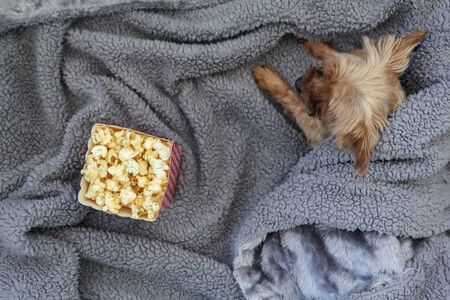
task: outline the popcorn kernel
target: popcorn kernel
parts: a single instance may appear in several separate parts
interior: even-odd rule
[[[139,165],[137,161],[133,159],[129,159],[126,163],[126,171],[131,174],[136,175],[139,173]]]
[[[136,198],[136,193],[134,193],[131,189],[131,187],[127,187],[129,188],[122,189],[120,192],[120,197],[121,203],[127,206],[131,204]]]
[[[107,179],[105,183],[106,183],[106,189],[110,191],[115,192],[119,191],[120,188],[118,182],[112,179]]]
[[[144,188],[149,184],[149,180],[148,177],[142,176],[138,176],[137,179],[137,185],[142,188]]]
[[[156,141],[153,145],[154,148],[158,154],[161,159],[165,161],[169,159],[170,157],[171,152],[170,148],[166,146],[160,141]]]
[[[102,145],[96,145],[98,146],[94,146],[91,150],[92,155],[96,158],[103,157],[103,158],[106,157],[107,153],[107,149],[106,146]]]
[[[138,160],[139,168],[139,173],[142,177],[143,176],[148,174],[148,167],[149,165],[147,161],[140,159]]]
[[[121,149],[119,153],[119,159],[123,162],[124,162],[134,157],[136,154],[130,147],[126,147],[126,148]]]

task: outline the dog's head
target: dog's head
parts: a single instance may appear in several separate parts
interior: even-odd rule
[[[387,35],[376,42],[364,36],[363,41],[363,48],[352,53],[342,53],[335,50],[323,43],[301,40],[313,57],[317,59],[318,65],[310,68],[295,82],[295,87],[309,115],[320,118],[335,139],[336,145],[354,151],[356,160],[355,167],[360,174],[365,174],[368,169],[371,151],[378,141],[381,133],[387,121],[388,114],[395,109],[405,97],[399,78],[400,74],[407,68],[411,52],[419,43],[426,33],[425,31],[416,31],[402,38]]]

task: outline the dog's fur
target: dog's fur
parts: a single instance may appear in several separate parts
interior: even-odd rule
[[[334,137],[335,143],[338,147],[354,151],[355,157],[355,167],[358,173],[362,175],[366,173],[369,166],[372,150],[380,140],[380,135],[387,123],[387,117],[405,98],[405,93],[399,81],[399,75],[408,67],[410,54],[426,34],[426,31],[415,31],[402,38],[396,38],[392,36],[385,36],[376,41],[363,36],[363,48],[350,53],[342,53],[323,43],[301,39],[300,42],[304,44],[312,56],[320,62],[321,67],[311,67],[295,82],[297,92],[293,90],[277,71],[272,68],[263,66],[254,68],[252,74],[259,88],[274,98],[294,120],[300,128],[312,146],[321,143],[326,136],[330,135]]]

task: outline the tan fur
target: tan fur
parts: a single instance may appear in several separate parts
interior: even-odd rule
[[[326,131],[324,128],[322,123],[319,119],[311,117],[306,113],[304,107],[301,103],[298,94],[293,91],[288,84],[277,71],[269,67],[263,67],[258,67],[252,70],[252,74],[260,89],[269,94],[278,102],[283,106],[285,113],[291,116],[303,132],[307,138],[309,143],[314,146],[320,144],[326,135]]]
[[[404,100],[405,96],[398,77],[408,66],[411,52],[425,35],[425,31],[416,31],[403,38],[396,38],[392,36],[385,36],[376,41],[363,36],[363,48],[350,53],[341,53],[322,43],[309,41],[301,40],[312,56],[322,61],[322,69],[309,68],[301,79],[302,90],[297,94],[281,76],[277,71],[268,67],[258,67],[252,70],[252,74],[259,87],[265,92],[271,95],[293,118],[312,145],[318,144],[328,135],[332,135],[337,146],[343,148],[351,150],[355,153],[355,167],[359,174],[365,174],[369,167],[371,152],[378,142],[381,134],[386,125],[388,115]],[[314,114],[312,118],[308,113]]]

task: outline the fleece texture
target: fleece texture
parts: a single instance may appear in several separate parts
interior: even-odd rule
[[[0,299],[238,299],[244,296],[233,273],[233,263],[250,244],[262,241],[268,233],[295,230],[314,224],[350,231],[375,232],[414,239],[414,256],[396,282],[379,289],[353,293],[347,297],[355,299],[445,299],[448,294],[450,271],[448,231],[450,227],[450,72],[450,5],[448,1],[294,1],[234,1],[114,1],[113,6],[96,1],[74,1],[74,6],[50,5],[50,1],[34,1],[40,8],[20,9],[11,15],[11,7],[2,6],[0,47]],[[373,155],[369,173],[363,179],[354,174],[352,153],[339,150],[329,140],[313,150],[308,147],[304,137],[273,102],[259,91],[250,76],[251,67],[264,64],[274,66],[292,83],[312,62],[304,48],[296,42],[295,36],[327,41],[344,52],[359,47],[361,35],[403,34],[419,28],[431,31],[413,55],[410,66],[401,79],[409,97],[390,117],[390,123]],[[87,142],[92,125],[97,122],[115,124],[171,139],[182,146],[184,154],[174,202],[156,223],[150,223],[113,216],[81,206],[76,199]]]

